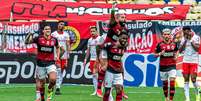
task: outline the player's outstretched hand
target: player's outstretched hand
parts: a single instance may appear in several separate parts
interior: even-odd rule
[[[112,3],[112,8],[114,9],[116,6],[117,5],[117,1],[116,1]]]

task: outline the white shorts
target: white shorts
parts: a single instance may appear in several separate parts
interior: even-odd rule
[[[100,58],[105,59],[107,59],[107,51],[102,49],[100,53]]]
[[[165,72],[161,72],[160,70],[160,77],[162,81],[168,80],[170,78],[176,78],[176,69],[172,69],[172,70]]]
[[[106,71],[105,78],[105,87],[110,88],[114,85],[122,85],[123,87],[123,74],[121,73],[117,73],[119,74],[112,73],[108,71]]]
[[[55,64],[53,64],[51,65],[46,67],[42,67],[36,66],[36,78],[43,79],[45,79],[47,75],[51,72],[57,72],[56,68],[57,68]]]

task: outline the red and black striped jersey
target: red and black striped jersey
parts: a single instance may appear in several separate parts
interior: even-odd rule
[[[52,37],[50,39],[46,39],[43,35],[40,35],[40,36],[33,39],[33,43],[36,43],[38,48],[37,47],[38,53],[36,57],[37,57],[37,65],[42,66],[47,66],[53,64],[54,64],[54,54],[55,48],[54,48],[55,46],[58,47],[58,42],[56,38]]]
[[[164,54],[160,56],[160,70],[167,69],[169,68],[167,67],[175,67],[176,65],[175,55],[178,50],[178,46],[177,43],[174,42],[166,43],[163,41],[159,43],[158,43],[156,48],[155,51],[157,53],[161,52],[161,51],[165,50],[165,53]]]
[[[123,72],[123,68],[122,61],[121,61],[123,54],[124,56],[125,49],[119,48],[115,48],[111,46],[110,46],[106,48],[108,56],[108,68],[107,69],[112,72],[115,73],[122,73]]]

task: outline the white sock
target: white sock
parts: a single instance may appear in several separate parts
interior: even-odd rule
[[[114,101],[112,94],[112,87],[110,93],[109,97],[109,101]]]
[[[36,99],[40,99],[41,98],[40,91],[36,91]]]
[[[59,84],[61,87],[63,80],[63,71],[61,71],[60,78],[59,77],[60,81],[59,79]]]
[[[193,82],[193,87],[194,85],[196,95],[200,94],[199,93],[199,91],[198,86],[196,81],[194,84]]]
[[[92,80],[93,80],[94,90],[95,91],[97,91],[97,76],[98,75],[94,74]]]
[[[189,82],[185,82],[184,85],[184,90],[186,99],[189,99],[190,98],[189,91]]]
[[[61,68],[57,68],[57,75],[56,84],[56,88],[60,88],[60,84],[61,86],[60,81],[61,76],[59,75],[63,74],[61,72]]]

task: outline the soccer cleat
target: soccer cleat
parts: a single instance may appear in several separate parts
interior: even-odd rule
[[[128,99],[128,96],[123,92],[122,91],[122,95],[124,99]]]
[[[41,101],[41,99],[39,98],[34,101]]]
[[[165,101],[169,101],[169,98],[167,97],[166,96]]]
[[[61,93],[59,88],[56,88],[55,95],[61,95]]]
[[[96,91],[95,91],[91,94],[89,95],[93,96],[96,95]]]
[[[102,98],[103,97],[102,92],[101,88],[100,90],[99,88],[97,91],[97,96]]]
[[[53,96],[53,90],[48,90],[47,95],[47,100],[45,101],[51,101],[51,100]]]

